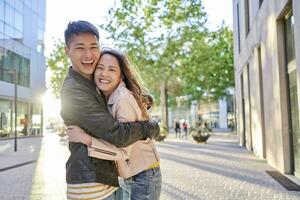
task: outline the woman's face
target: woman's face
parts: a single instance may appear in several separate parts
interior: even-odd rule
[[[104,54],[100,59],[95,71],[94,78],[96,84],[99,89],[103,92],[106,97],[109,97],[116,88],[122,79],[121,70],[118,62],[116,58],[113,56],[109,54]]]

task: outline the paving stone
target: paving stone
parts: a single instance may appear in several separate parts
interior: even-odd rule
[[[300,200],[300,192],[287,191],[278,183],[268,175],[265,170],[275,170],[263,161],[255,157],[243,148],[237,145],[236,137],[231,135],[219,135],[211,137],[207,144],[197,144],[190,138],[186,140],[175,139],[172,135],[163,143],[156,143],[161,156],[161,165],[163,180],[161,200],[187,200],[254,200]],[[63,138],[58,137],[56,133],[45,133],[45,137],[22,139],[18,140],[18,152],[13,152],[13,140],[0,140],[0,169],[29,161],[37,161],[26,165],[0,172],[0,200],[66,200],[65,167],[65,163],[69,155],[67,147],[67,141]]]

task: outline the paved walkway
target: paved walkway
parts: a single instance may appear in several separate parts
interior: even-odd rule
[[[195,144],[192,139],[186,140],[175,139],[172,135],[163,143],[157,144],[161,157],[161,164],[163,176],[163,185],[161,199],[164,200],[183,199],[196,200],[252,200],[256,199],[261,200],[293,200],[300,199],[300,192],[288,192],[264,171],[273,169],[263,161],[256,158],[244,149],[238,146],[234,136],[214,136],[210,138],[207,144]],[[45,137],[22,139],[18,140],[18,152],[13,152],[13,140],[0,140],[0,200],[65,200],[65,163],[69,154],[65,139],[59,137],[54,133],[45,133]],[[15,168],[8,169],[10,166]],[[24,165],[18,166],[23,163]]]

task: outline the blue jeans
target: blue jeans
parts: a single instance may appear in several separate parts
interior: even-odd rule
[[[156,167],[156,168],[145,170],[134,176],[128,179],[122,180],[124,179],[119,179],[119,183],[123,190],[123,195],[122,199],[139,200],[159,200],[162,184],[162,177],[160,169],[160,167]]]
[[[122,195],[123,197],[123,190],[120,186],[116,191],[109,196],[103,199],[104,200],[125,200],[127,199],[123,199]]]

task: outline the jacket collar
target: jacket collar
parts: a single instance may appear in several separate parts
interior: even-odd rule
[[[126,89],[126,86],[124,82],[122,81],[120,81],[119,85],[117,87],[110,96],[108,100],[108,101],[107,105],[111,105],[114,104],[114,103],[116,99],[119,95],[122,90]]]
[[[79,73],[73,70],[71,65],[69,68],[69,76],[73,78],[81,83],[82,83],[91,87],[95,88],[95,85],[94,80],[90,80],[86,78]]]

